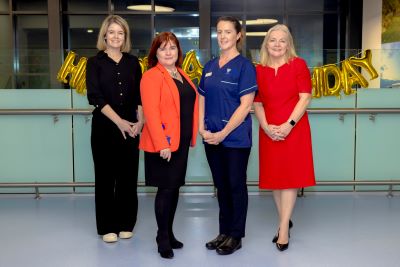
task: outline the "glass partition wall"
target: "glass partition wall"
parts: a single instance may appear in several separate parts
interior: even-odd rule
[[[254,61],[258,61],[260,46],[267,30],[277,23],[283,23],[289,26],[293,34],[297,48],[310,65],[316,66],[338,61],[350,55],[338,52],[348,49],[360,49],[362,38],[353,32],[349,35],[349,29],[362,31],[356,27],[360,24],[361,17],[356,16],[352,7],[362,4],[362,0],[351,1],[327,0],[278,0],[186,0],[182,1],[162,0],[31,0],[0,0],[0,28],[4,34],[0,41],[0,70],[2,74],[0,80],[0,88],[30,89],[41,88],[65,88],[54,78],[68,51],[74,51],[80,56],[90,57],[96,54],[96,41],[101,22],[108,14],[117,14],[123,16],[128,22],[131,29],[132,53],[140,57],[146,56],[153,37],[160,31],[173,31],[181,41],[184,52],[194,50],[203,64],[209,59],[218,55],[219,51],[216,39],[215,22],[219,16],[231,15],[241,20],[243,25],[244,40],[242,54]],[[317,54],[312,51],[326,51]]]

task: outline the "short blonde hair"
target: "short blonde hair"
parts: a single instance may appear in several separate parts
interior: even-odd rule
[[[271,33],[274,31],[281,31],[286,33],[287,35],[288,48],[285,55],[285,61],[288,62],[292,59],[297,56],[294,45],[293,38],[287,26],[282,24],[277,24],[268,30],[261,46],[260,51],[260,64],[264,66],[268,65],[271,63],[267,48],[267,44],[270,38]]]
[[[125,19],[117,15],[111,15],[107,17],[106,17],[103,22],[100,29],[96,46],[98,50],[103,51],[107,48],[105,39],[107,31],[110,25],[114,23],[118,24],[123,30],[125,35],[124,42],[122,46],[121,47],[121,52],[129,52],[131,49],[130,32],[128,24]]]

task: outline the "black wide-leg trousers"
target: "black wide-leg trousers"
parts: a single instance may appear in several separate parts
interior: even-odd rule
[[[97,231],[100,236],[109,233],[114,233],[118,234],[121,231],[132,231],[136,223],[138,207],[137,186],[139,150],[138,149],[139,137],[132,138],[127,135],[127,139],[124,139],[118,127],[102,114],[94,114],[92,124],[91,143],[95,174],[95,195],[96,217]]]

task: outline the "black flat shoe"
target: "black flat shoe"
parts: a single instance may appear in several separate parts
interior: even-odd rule
[[[214,250],[224,242],[224,241],[229,237],[223,234],[219,234],[216,238],[206,243],[206,248],[210,250]]]
[[[276,243],[279,237],[279,234],[278,234],[274,236],[272,240],[272,243]],[[293,223],[290,219],[289,221],[289,228],[290,230],[293,226]],[[278,231],[279,233],[279,228]]]
[[[216,252],[220,255],[228,255],[233,253],[237,250],[241,248],[241,240],[240,238],[238,239],[232,237],[228,237],[221,245],[217,247]]]
[[[159,250],[159,253],[162,258],[171,259],[174,257],[174,254],[172,249],[168,250],[162,251]]]
[[[172,249],[179,249],[183,248],[184,244],[181,242],[175,239],[171,240],[170,242]]]
[[[289,246],[289,242],[285,244],[276,243],[276,246],[279,251],[283,251],[287,250]]]

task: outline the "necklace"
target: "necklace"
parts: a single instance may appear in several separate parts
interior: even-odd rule
[[[171,76],[175,79],[179,78],[178,77],[177,73],[178,73],[177,69],[175,68],[176,69],[172,70],[167,69]]]

